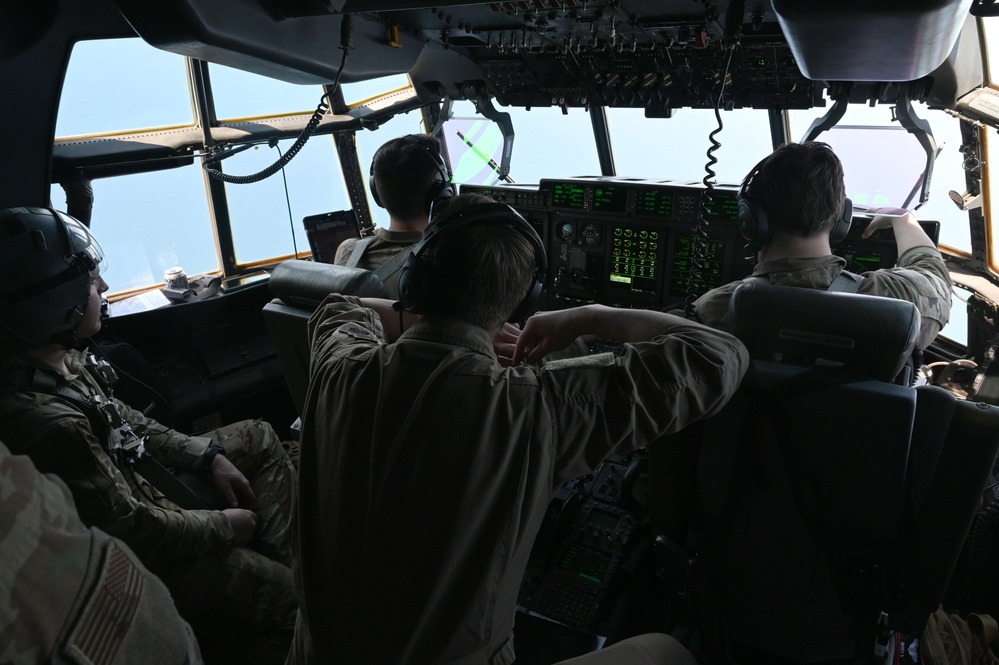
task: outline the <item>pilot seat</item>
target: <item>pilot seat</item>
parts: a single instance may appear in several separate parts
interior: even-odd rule
[[[307,328],[308,320],[320,303],[331,293],[362,297],[389,298],[386,287],[373,272],[357,268],[293,259],[278,264],[272,272],[268,284],[274,299],[263,307],[263,316],[272,339],[298,414],[302,415],[309,379],[310,351]],[[297,423],[291,429],[298,431]]]
[[[944,596],[999,449],[999,408],[961,400],[939,387],[899,385],[921,324],[917,309],[909,302],[871,296],[772,285],[766,281],[748,280],[733,293],[729,309],[734,332],[746,345],[753,361],[738,393],[718,415],[648,447],[653,522],[663,572],[690,601],[681,611],[702,640],[701,662],[849,662],[865,660],[894,647],[895,634],[918,635]]]

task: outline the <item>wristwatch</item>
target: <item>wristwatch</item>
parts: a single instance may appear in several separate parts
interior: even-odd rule
[[[214,459],[218,455],[226,456],[226,451],[223,447],[213,443],[209,443],[203,457],[203,468],[210,469]]]

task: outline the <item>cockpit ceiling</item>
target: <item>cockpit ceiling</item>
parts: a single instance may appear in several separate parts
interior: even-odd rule
[[[527,0],[467,4],[439,3],[427,9],[392,0],[163,0],[114,0],[124,16],[147,42],[164,49],[298,83],[332,82],[339,69],[345,17],[349,15],[351,47],[341,81],[350,82],[409,72],[422,99],[439,99],[442,95],[459,96],[467,87],[484,88],[501,104],[519,106],[614,106],[647,108],[651,115],[680,107],[713,108],[724,79],[726,107],[807,108],[821,103],[824,82],[838,80],[872,82],[911,81],[943,70],[946,81],[961,80],[954,98],[981,84],[980,58],[956,59],[955,45],[973,0],[911,0],[899,11],[899,3],[882,0],[819,2],[812,0],[700,0]]]

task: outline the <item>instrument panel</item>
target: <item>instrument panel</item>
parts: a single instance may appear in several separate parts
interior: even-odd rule
[[[461,192],[482,194],[514,207],[536,228],[548,251],[548,273],[539,309],[552,310],[595,302],[614,306],[671,309],[710,290],[751,274],[755,262],[739,230],[737,186],[716,186],[710,202],[701,202],[706,188],[700,183],[596,176],[564,179],[543,179],[538,185],[461,185]],[[847,269],[857,273],[894,266],[898,255],[891,229],[877,231],[870,239],[860,237],[868,221],[859,217],[855,219],[849,235],[833,252],[847,259]],[[939,222],[919,222],[936,243],[939,237]]]
[[[696,295],[750,273],[753,263],[742,259],[744,242],[737,227],[737,187],[717,186],[702,223],[707,236],[696,233],[704,187],[696,183],[598,177],[543,180],[537,185],[462,186],[460,191],[484,194],[514,207],[538,229],[548,251],[549,265],[543,309],[556,309],[591,302],[630,307],[672,307],[683,303],[690,290]]]

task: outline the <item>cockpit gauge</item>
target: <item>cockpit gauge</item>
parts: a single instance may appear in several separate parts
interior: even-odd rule
[[[581,238],[582,244],[590,246],[595,246],[600,244],[601,234],[599,226],[593,223],[589,223],[584,226],[581,231]]]
[[[564,222],[560,228],[560,236],[563,243],[571,243],[575,241],[576,237],[576,232],[575,225],[570,222]]]

